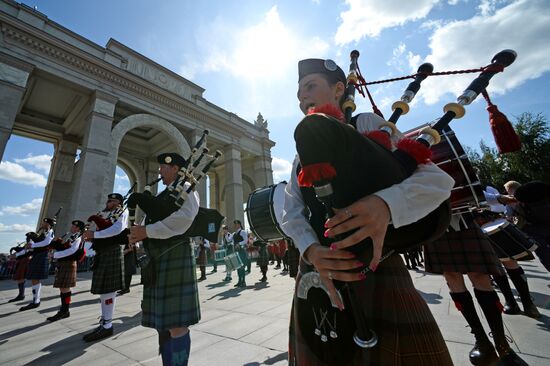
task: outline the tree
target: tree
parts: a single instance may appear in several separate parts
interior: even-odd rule
[[[515,119],[514,127],[522,143],[521,151],[499,155],[496,149],[485,145],[484,140],[480,141],[480,153],[470,148],[466,148],[467,155],[475,169],[482,184],[494,186],[499,189],[509,180],[514,180],[523,183],[534,180],[539,180],[550,183],[550,128],[548,121],[544,115],[525,112]]]

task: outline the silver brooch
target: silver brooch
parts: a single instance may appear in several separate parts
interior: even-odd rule
[[[334,61],[330,59],[326,59],[324,62],[324,66],[327,70],[332,72],[337,70],[338,66],[337,65]]]
[[[164,160],[166,164],[170,164],[172,162],[172,158],[170,156],[166,156]]]

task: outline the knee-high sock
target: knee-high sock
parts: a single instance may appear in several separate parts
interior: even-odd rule
[[[69,292],[63,293],[60,294],[61,302],[61,311],[64,312],[68,312],[69,310],[69,306],[71,302],[71,297],[72,293],[70,290]]]
[[[467,291],[463,291],[465,292],[450,293],[451,297],[454,302],[456,307],[462,314],[466,320],[472,331],[477,341],[486,343],[490,342],[481,323],[480,319],[476,311],[471,294]]]
[[[170,343],[171,343],[172,357],[171,361],[173,366],[187,366],[189,357],[191,340],[190,339],[190,330],[184,335],[176,338],[172,337]]]
[[[39,283],[35,285],[32,285],[33,299],[33,303],[40,303],[41,287],[41,283]]]
[[[162,362],[164,366],[171,366],[172,362],[172,358],[171,339],[170,332],[167,330],[161,331],[157,330],[159,337],[159,353],[161,354]]]
[[[520,296],[523,305],[526,306],[533,304],[531,297],[528,284],[527,278],[522,268],[520,267],[515,269],[506,269],[506,270],[510,277]]]
[[[112,328],[112,321],[114,312],[116,297],[116,292],[104,294],[100,294],[101,305],[101,309],[103,321],[103,327],[107,329]]]
[[[19,296],[24,296],[25,286],[25,281],[21,282],[19,282],[18,285],[19,292]]]
[[[486,318],[493,335],[496,347],[499,354],[509,349],[510,347],[506,339],[504,329],[502,317],[502,311],[503,307],[495,291],[483,291],[475,289],[474,290],[476,298]]]
[[[513,294],[509,283],[508,278],[506,275],[494,275],[492,276],[502,293],[508,305],[512,306],[516,305],[517,307],[517,303]]]

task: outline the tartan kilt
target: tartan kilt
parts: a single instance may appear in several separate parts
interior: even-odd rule
[[[257,259],[257,264],[260,266],[267,266],[269,263],[269,256],[268,251],[266,246],[264,246],[259,248],[259,255]]]
[[[26,275],[26,279],[31,280],[38,280],[47,279],[49,274],[49,265],[48,250],[38,252],[34,252],[28,266]]]
[[[469,272],[484,273],[494,275],[506,275],[490,241],[480,229],[476,228],[466,229],[466,230],[446,232],[442,237],[435,241],[424,245],[425,271],[431,273],[456,272],[464,274]]]
[[[394,254],[380,264],[376,273],[368,273],[366,281],[370,281],[376,302],[368,291],[356,292],[368,327],[378,335],[378,344],[369,350],[364,351],[354,344],[351,336],[345,346],[352,351],[345,360],[341,360],[339,364],[344,365],[425,366],[432,365],[436,366],[452,365],[452,361],[441,333],[426,303],[416,290],[400,256]],[[289,341],[289,365],[310,366],[330,365],[326,358],[317,356],[306,342],[299,325],[300,314],[296,305],[298,300],[295,292],[291,313]],[[296,283],[297,290],[305,267],[302,261]],[[341,350],[337,355],[343,355],[345,351]],[[303,311],[310,313],[310,308]],[[348,306],[345,311],[351,311]]]
[[[12,277],[13,280],[17,281],[24,280],[25,278],[28,267],[30,261],[30,257],[23,257],[25,258],[18,259],[16,262],[16,268],[14,273]]]
[[[143,299],[141,304],[142,312],[142,326],[163,330],[180,327],[186,327],[198,323],[201,317],[196,275],[196,269],[195,260],[189,238],[185,238],[181,236],[177,236],[165,240],[155,239],[146,239],[144,243],[147,254],[154,262],[156,274],[156,283],[151,287],[143,287]]]
[[[97,260],[97,266],[93,271],[91,290],[91,294],[103,294],[110,293],[121,290],[125,287],[124,282],[124,270],[123,247],[119,245],[107,247],[96,252],[94,260]]]
[[[76,277],[77,263],[75,260],[71,260],[59,261],[58,259],[54,281],[53,288],[70,288],[76,286]]]

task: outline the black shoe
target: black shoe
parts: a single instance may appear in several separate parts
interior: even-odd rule
[[[406,267],[408,270],[412,270],[411,269],[410,265],[406,265]]]
[[[90,333],[86,334],[83,338],[83,340],[87,342],[91,342],[103,339],[109,337],[113,335],[114,327],[115,326],[111,326],[111,328],[107,329],[100,325],[100,326]]]
[[[217,271],[217,269],[214,269],[210,272],[212,273],[216,273]]]
[[[238,287],[242,288],[246,288],[246,283],[243,281]]]
[[[231,281],[232,279],[233,278],[227,277],[222,280],[226,282],[228,281]]]
[[[415,266],[412,266],[411,269],[413,270],[417,270],[419,269]]]
[[[509,349],[501,353],[500,354],[500,358],[498,364],[498,366],[528,366],[528,364],[522,359],[510,348]]]
[[[532,303],[530,305],[526,306],[524,306],[524,314],[529,317],[536,319],[540,318],[541,315],[536,306]]]
[[[235,287],[240,287],[241,283],[241,281],[237,282],[234,286]]]
[[[40,306],[40,303],[36,303],[32,302],[27,305],[20,308],[19,311],[24,311],[37,308]]]
[[[202,276],[197,280],[200,281],[206,280],[206,276]]]
[[[53,322],[62,319],[70,317],[70,313],[69,311],[61,312],[63,311],[58,311],[58,313],[53,316],[47,318],[48,321]]]
[[[25,299],[25,296],[23,295],[18,295],[18,296],[8,301],[9,303],[23,300]]]
[[[485,342],[477,342],[477,341],[469,354],[469,358],[471,363],[476,366],[493,365],[497,362],[499,358],[493,346],[489,341]]]
[[[267,277],[265,276],[264,276],[258,281],[262,282],[266,282],[267,281]]]
[[[117,292],[118,293],[116,294],[120,296],[130,292],[130,290],[129,289],[125,289],[124,290],[120,290]]]
[[[521,314],[521,310],[518,305],[517,303],[509,304],[511,303],[506,302],[504,306],[503,311],[504,314],[513,315]]]

